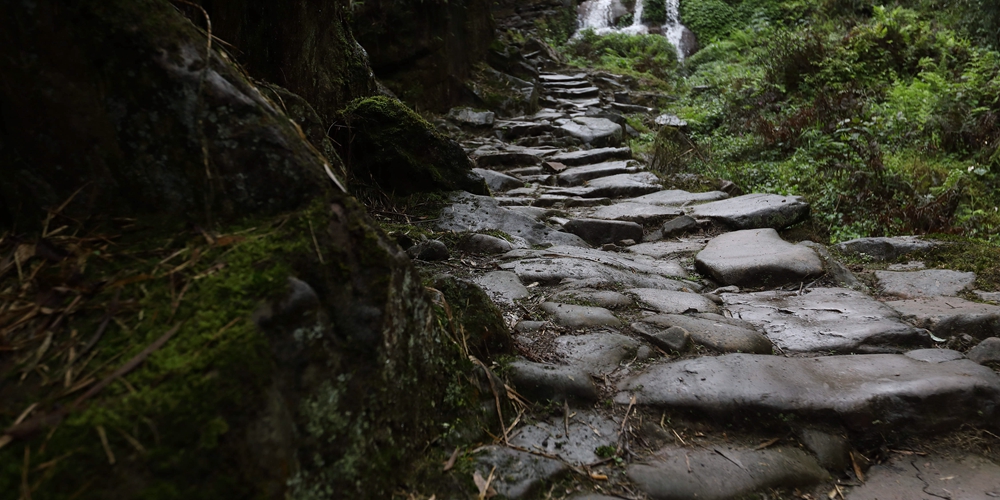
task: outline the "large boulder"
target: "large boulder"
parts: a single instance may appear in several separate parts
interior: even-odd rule
[[[377,96],[354,101],[343,110],[342,119],[347,124],[335,133],[335,139],[340,145],[353,183],[372,184],[386,191],[404,195],[413,193],[446,190],[462,190],[481,195],[489,195],[489,190],[482,177],[472,171],[474,165],[459,145],[436,131],[429,123],[399,101],[390,97]]]

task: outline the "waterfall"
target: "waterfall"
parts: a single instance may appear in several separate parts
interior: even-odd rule
[[[636,0],[632,24],[623,28],[619,28],[614,25],[614,5],[617,0],[587,0],[581,4],[579,13],[580,29],[590,29],[601,35],[616,32],[632,34],[649,34],[649,27],[641,21],[644,8],[644,0]],[[666,22],[660,30],[676,49],[679,60],[684,60],[684,55],[681,45],[683,33],[686,28],[680,23],[679,10],[679,0],[665,0],[666,16]]]

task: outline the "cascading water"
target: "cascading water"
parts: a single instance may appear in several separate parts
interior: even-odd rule
[[[615,26],[615,5],[621,0],[587,0],[581,4],[579,20],[581,29],[591,29],[600,35],[616,32],[632,34],[649,34],[649,27],[642,20],[644,5],[644,0],[636,0],[632,24],[621,28]],[[685,28],[680,22],[678,6],[680,0],[665,0],[666,22],[661,28],[661,32],[677,50],[679,60],[683,60],[684,52],[681,45]]]

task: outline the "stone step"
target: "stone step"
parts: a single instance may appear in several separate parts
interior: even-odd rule
[[[630,148],[626,147],[614,147],[612,148],[596,148],[555,154],[548,158],[549,161],[557,162],[569,166],[576,166],[597,163],[615,159],[623,160],[632,158],[632,153]]]
[[[607,176],[625,173],[629,173],[634,170],[629,161],[612,161],[588,165],[569,168],[560,173],[555,176],[557,185],[562,186],[578,186],[590,180]]]
[[[501,269],[513,271],[526,284],[556,285],[566,280],[586,281],[590,286],[621,286],[644,287],[673,290],[687,289],[697,291],[701,289],[699,285],[683,280],[688,274],[676,261],[661,260],[639,255],[619,254],[586,248],[556,246],[545,250],[518,249],[508,253],[503,257],[509,261],[499,265]]]
[[[766,228],[737,231],[723,234],[713,239],[696,257],[695,263],[698,270],[721,285],[735,285],[743,287],[761,287],[772,288],[791,283],[798,283],[821,276],[824,271],[823,264],[815,252],[807,247],[790,243],[783,240],[774,229]]]
[[[545,89],[566,89],[590,87],[593,85],[590,82],[584,79],[578,80],[554,81],[543,81],[542,84]]]
[[[648,171],[628,174],[621,174],[603,177],[589,181],[586,186],[555,188],[548,190],[549,194],[572,196],[577,196],[585,198],[614,198],[633,197],[651,193],[661,190],[660,179]]]
[[[790,414],[817,421],[834,420],[858,432],[901,431],[933,431],[994,422],[998,408],[996,402],[1000,396],[1000,377],[992,370],[966,359],[958,352],[932,349],[912,351],[905,355],[883,354],[807,358],[744,354],[732,354],[675,361],[655,365],[619,384],[618,404],[627,404],[634,395],[637,404],[667,409],[685,409],[732,419],[760,413],[773,416]]]
[[[540,81],[545,82],[560,82],[580,80],[587,78],[585,73],[579,73],[572,75],[559,74],[551,73],[541,73],[538,77]]]
[[[600,90],[596,87],[582,87],[580,88],[546,88],[546,93],[550,96],[558,98],[565,98],[570,99],[596,97],[600,95]]]
[[[754,193],[741,196],[695,206],[692,210],[692,216],[717,220],[734,229],[745,229],[768,228],[782,229],[793,225],[806,219],[809,214],[809,204],[804,201],[800,197],[758,193]]]

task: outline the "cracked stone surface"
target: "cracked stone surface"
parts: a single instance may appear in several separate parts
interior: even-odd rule
[[[567,465],[560,461],[500,446],[488,446],[480,451],[475,458],[477,470],[485,479],[494,467],[496,468],[495,478],[492,484],[497,493],[507,498],[514,499],[524,498],[539,488],[543,482],[548,481],[567,473],[569,469]]]
[[[864,484],[851,490],[845,497],[850,500],[987,500],[1000,497],[1000,466],[984,457],[972,454],[945,457],[938,453],[927,456],[916,456],[896,455],[886,462],[872,467]]]
[[[720,311],[716,304],[704,296],[694,293],[679,291],[650,288],[635,288],[626,290],[626,292],[636,296],[638,302],[661,313],[672,314],[682,314],[688,312],[716,313]]]

